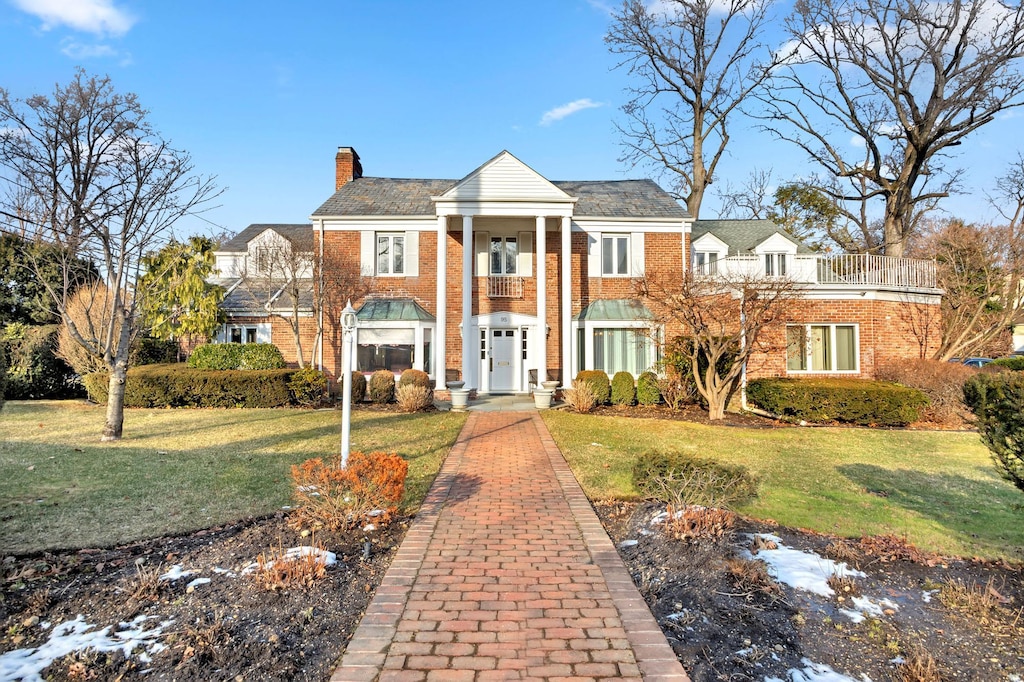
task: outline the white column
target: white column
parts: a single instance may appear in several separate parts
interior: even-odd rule
[[[462,378],[465,382],[465,388],[478,388],[474,368],[473,338],[471,333],[472,305],[473,266],[474,254],[473,221],[472,215],[463,215],[462,220],[463,254],[462,267]]]
[[[434,342],[434,362],[435,384],[439,389],[444,389],[446,385],[446,287],[447,265],[446,251],[447,243],[447,216],[438,216],[437,220],[436,293],[436,328]]]
[[[546,320],[547,316],[546,277],[546,218],[542,216],[536,216],[536,257],[537,265],[536,269],[537,287],[537,315],[539,323],[536,365],[538,372],[537,382],[539,387],[541,381],[546,381],[547,363],[546,347],[547,325]]]
[[[561,304],[562,385],[566,387],[570,386],[574,373],[574,366],[572,362],[572,348],[573,344],[572,327],[572,303],[571,286],[572,282],[571,245],[571,217],[566,216],[561,219]]]

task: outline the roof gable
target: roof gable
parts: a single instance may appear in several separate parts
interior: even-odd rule
[[[794,237],[783,232],[773,221],[765,219],[741,220],[725,219],[721,220],[698,220],[693,223],[691,244],[696,242],[706,234],[710,233],[729,246],[729,255],[746,255],[756,253],[755,249],[774,236],[787,241],[796,246],[796,252],[801,254],[814,253],[811,249]]]
[[[251,224],[219,247],[218,252],[244,252],[248,250],[249,243],[256,240],[259,236],[270,230],[297,246],[301,248],[312,248],[312,226],[309,222],[302,224]]]
[[[466,176],[453,187],[444,192],[438,199],[457,201],[510,200],[572,201],[574,199],[507,151],[502,152]]]

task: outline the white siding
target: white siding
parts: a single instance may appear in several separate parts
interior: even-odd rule
[[[419,256],[419,231],[409,231],[405,233],[405,275],[411,277],[418,276]]]
[[[508,153],[504,153],[468,176],[457,185],[443,195],[447,199],[470,200],[493,198],[498,199],[566,200],[567,195],[540,175]]]

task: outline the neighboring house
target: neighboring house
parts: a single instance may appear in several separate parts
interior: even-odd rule
[[[357,370],[420,368],[442,385],[457,376],[481,392],[525,392],[543,375],[567,383],[580,369],[639,372],[655,367],[659,356],[656,340],[680,333],[662,328],[656,309],[635,299],[634,282],[645,273],[682,278],[689,266],[710,274],[734,267],[796,280],[802,287],[793,322],[774,331],[776,350],[753,358],[751,375],[834,374],[871,377],[880,359],[920,355],[931,342],[917,327],[933,325],[941,292],[936,289],[933,263],[876,256],[818,256],[767,221],[693,221],[682,206],[651,180],[549,181],[505,150],[461,179],[403,179],[363,177],[360,159],[352,148],[341,147],[336,157],[336,191],[311,216],[314,248],[340,267],[356,269],[372,281],[370,295],[354,303],[360,316],[352,359]],[[336,377],[342,365],[340,335],[334,333],[321,345],[315,362]]]
[[[217,277],[212,281],[224,287],[227,293],[221,306],[227,319],[214,336],[217,342],[255,343],[274,343],[280,347],[287,358],[295,362],[295,342],[289,319],[298,311],[303,327],[311,326],[313,319],[313,270],[312,225],[307,224],[252,224],[215,251]],[[309,346],[304,345],[304,354],[309,355]],[[295,306],[295,294],[299,302]]]

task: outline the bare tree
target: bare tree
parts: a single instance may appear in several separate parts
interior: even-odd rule
[[[683,355],[683,362],[689,365],[698,392],[707,403],[710,420],[722,419],[729,399],[738,387],[747,361],[754,353],[770,351],[764,331],[787,320],[796,288],[791,280],[754,274],[735,273],[730,275],[700,276],[689,275],[681,279],[646,277],[638,285],[640,295],[654,303],[656,308],[664,311],[665,316],[682,327],[684,340],[675,350]]]
[[[786,23],[796,51],[772,76],[761,99],[767,107],[768,129],[797,145],[837,183],[821,188],[841,203],[883,203],[881,241],[875,250],[902,257],[921,213],[954,191],[959,172],[945,166],[952,149],[1003,111],[1023,104],[1024,76],[1017,65],[1024,52],[1024,10],[1019,3],[1009,4],[994,0],[808,0],[798,3]]]
[[[315,342],[310,357],[315,359],[326,338],[329,334],[335,348],[340,348],[342,339],[341,316],[345,306],[351,301],[357,302],[367,296],[373,288],[375,281],[373,277],[363,275],[358,267],[335,252],[317,254],[314,264],[316,287],[313,293],[313,309],[317,324]]]
[[[626,66],[636,82],[629,90],[632,99],[623,107],[629,121],[619,126],[626,149],[623,160],[651,165],[668,172],[675,195],[684,200],[691,215],[698,219],[705,191],[712,182],[729,140],[729,120],[768,74],[775,58],[761,43],[761,34],[768,20],[769,0],[663,0],[655,4],[642,0],[627,0],[613,16],[613,23],[606,40],[611,52],[623,57],[619,67]]]
[[[1022,273],[1015,263],[1020,261],[1012,252],[1014,241],[1012,230],[1007,226],[970,225],[955,219],[932,221],[912,253],[919,256],[934,258],[937,264],[938,285],[944,290],[941,306],[940,343],[934,358],[942,360],[977,353],[1005,333],[1020,307]],[[918,324],[922,332],[934,332]]]
[[[67,86],[56,86],[52,95],[36,95],[24,100],[13,99],[6,90],[0,89],[0,165],[5,170],[3,181],[17,190],[28,193],[32,210],[31,237],[64,253],[61,281],[47,284],[47,290],[73,339],[102,360],[109,373],[109,394],[102,440],[119,440],[123,430],[124,391],[131,343],[139,331],[136,288],[141,272],[141,256],[160,245],[175,221],[217,195],[212,180],[194,175],[190,155],[174,148],[155,131],[134,94],[117,94],[108,78],[88,77],[81,69]],[[95,264],[109,292],[109,319],[99,334],[84,335],[67,312],[72,293],[82,284],[79,257]]]
[[[724,188],[715,190],[715,194],[721,202],[719,217],[723,219],[761,219],[768,218],[772,208],[773,186],[772,169],[753,169],[742,184],[736,186],[730,181],[726,179]]]

